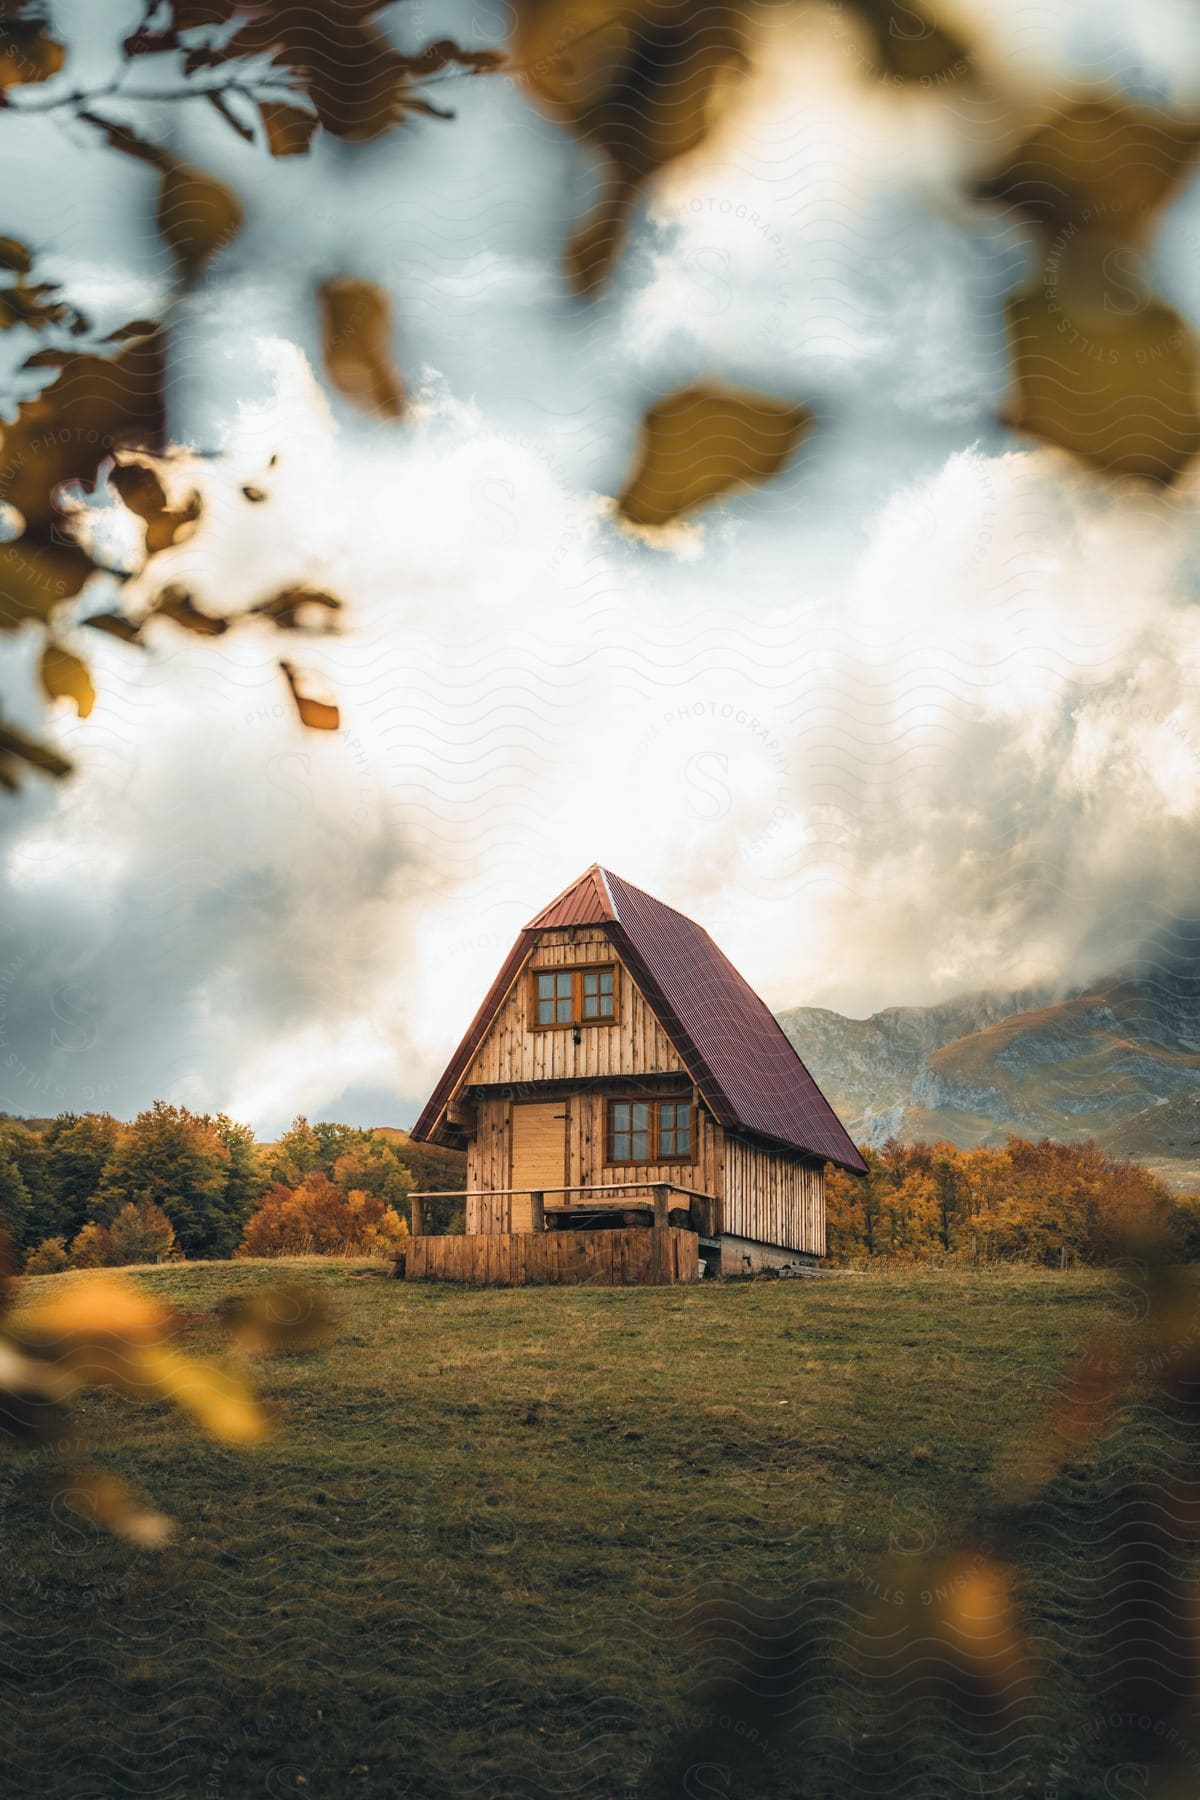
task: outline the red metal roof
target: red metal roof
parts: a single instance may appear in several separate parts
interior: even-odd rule
[[[524,930],[531,931],[601,923],[612,920],[615,915],[603,873],[595,864],[528,922]]]
[[[541,930],[602,923],[720,1122],[863,1174],[863,1159],[772,1013],[699,924],[595,864],[530,921],[520,935],[411,1134],[419,1140],[429,1137]]]

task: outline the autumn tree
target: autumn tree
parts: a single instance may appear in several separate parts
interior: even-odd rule
[[[112,1264],[117,1265],[164,1261],[171,1253],[175,1244],[175,1233],[168,1216],[147,1196],[143,1196],[137,1203],[127,1202],[119,1209],[108,1231]]]
[[[936,1197],[938,1239],[943,1253],[948,1254],[958,1247],[960,1230],[963,1222],[967,1192],[967,1184],[959,1153],[955,1145],[940,1141],[933,1146],[930,1161],[930,1173]]]
[[[370,1142],[374,1136],[370,1130],[330,1121],[317,1121],[313,1128],[320,1146],[318,1166],[331,1176],[339,1158],[348,1152]]]
[[[241,1229],[227,1191],[232,1153],[211,1120],[191,1113],[187,1108],[158,1101],[138,1116],[121,1138],[105,1169],[95,1217],[102,1224],[109,1224],[123,1205],[150,1195],[170,1220],[184,1254],[190,1258],[220,1257],[231,1253]]]
[[[859,1177],[830,1165],[826,1171],[826,1218],[829,1256],[839,1260],[847,1260],[860,1255],[874,1256],[879,1249],[878,1236],[882,1197],[888,1185],[888,1174],[879,1151],[864,1143],[858,1147],[867,1167],[866,1175]]]
[[[333,1178],[338,1188],[346,1194],[356,1190],[366,1194],[407,1218],[407,1198],[417,1185],[411,1172],[403,1166],[386,1140],[364,1133],[361,1140],[338,1156],[333,1169]]]
[[[44,1134],[48,1181],[52,1196],[53,1221],[46,1226],[46,1232],[61,1232],[70,1239],[93,1214],[105,1166],[113,1155],[123,1127],[109,1114],[78,1114],[66,1112],[51,1121]]]
[[[461,1191],[466,1185],[466,1159],[463,1151],[413,1141],[406,1132],[390,1128],[381,1128],[370,1134],[391,1147],[400,1165],[412,1174],[417,1189],[429,1191]]]
[[[228,1249],[225,1253],[230,1253],[246,1221],[269,1184],[260,1163],[259,1150],[251,1128],[220,1112],[211,1121],[212,1128],[228,1154],[223,1199],[223,1210],[227,1225]]]
[[[917,1166],[908,1168],[899,1179],[885,1188],[882,1200],[877,1238],[882,1249],[889,1255],[908,1258],[928,1257],[940,1251],[938,1193],[932,1174]]]
[[[1110,1261],[1118,1258],[1133,1246],[1143,1251],[1151,1245],[1161,1248],[1174,1247],[1179,1208],[1162,1182],[1140,1164],[1126,1161],[1108,1165],[1103,1177],[1094,1182],[1086,1203],[1089,1248],[1093,1260]]]
[[[71,1267],[71,1260],[65,1240],[60,1234],[46,1239],[27,1254],[23,1271],[27,1274],[61,1273]]]
[[[39,1132],[12,1121],[0,1121],[0,1220],[20,1248],[30,1247],[55,1231],[58,1225],[45,1145]]]
[[[860,1179],[830,1168],[825,1180],[829,1256],[837,1261],[881,1255],[906,1259],[989,1258],[1048,1263],[1115,1261],[1133,1246],[1154,1254],[1185,1255],[1192,1240],[1192,1216],[1149,1171],[1137,1164],[1110,1160],[1093,1144],[1034,1143],[1014,1136],[1003,1146],[962,1151],[947,1142],[906,1144],[891,1139],[879,1150],[861,1147],[868,1173]]]
[[[357,1191],[344,1195],[322,1171],[314,1170],[294,1190],[280,1184],[271,1189],[248,1222],[237,1254],[244,1256],[271,1256],[303,1254],[384,1254],[398,1246],[407,1233],[405,1223],[394,1210],[376,1197]]]
[[[31,1241],[29,1221],[30,1211],[30,1196],[7,1129],[0,1129],[0,1224],[18,1247]]]
[[[93,1221],[86,1224],[71,1242],[69,1249],[71,1266],[77,1269],[88,1269],[109,1266],[115,1261],[113,1243],[107,1228],[97,1222]]]
[[[1177,1197],[1172,1205],[1169,1224],[1171,1245],[1175,1255],[1181,1261],[1200,1261],[1200,1194],[1188,1193]]]
[[[271,1182],[277,1186],[292,1187],[298,1186],[308,1174],[322,1167],[325,1154],[325,1147],[320,1136],[305,1116],[300,1115],[274,1145],[266,1148],[263,1160],[265,1170]]]

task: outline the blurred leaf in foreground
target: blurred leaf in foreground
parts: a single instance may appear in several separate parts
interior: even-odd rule
[[[192,493],[181,509],[172,509],[159,477],[153,468],[141,461],[129,461],[121,464],[110,473],[108,483],[129,510],[144,521],[146,534],[146,550],[149,557],[169,547],[190,531],[202,514],[199,494]]]
[[[312,1349],[326,1344],[332,1335],[333,1319],[327,1304],[319,1294],[302,1283],[280,1282],[229,1299],[219,1309],[220,1315],[241,1347],[255,1354],[271,1354]]]
[[[46,82],[62,68],[66,54],[64,46],[49,35],[45,23],[44,8],[27,0],[5,0],[0,12],[0,90],[20,85]]]
[[[62,1443],[77,1509],[114,1532],[148,1548],[165,1542],[170,1522],[139,1504],[123,1480],[88,1465],[71,1419],[70,1402],[85,1390],[107,1389],[133,1399],[165,1400],[189,1413],[211,1438],[240,1447],[260,1442],[269,1432],[268,1416],[240,1373],[230,1366],[185,1354],[170,1341],[180,1327],[170,1311],[142,1286],[115,1276],[88,1273],[59,1282],[10,1314],[0,1341],[0,1442],[24,1450],[52,1437]],[[333,1326],[323,1302],[295,1283],[245,1301],[241,1334],[263,1352],[327,1342]]]
[[[306,153],[319,123],[315,114],[293,105],[272,101],[260,101],[259,109],[269,150],[273,157],[282,158]]]
[[[971,67],[968,44],[940,21],[935,9],[916,0],[849,0],[849,11],[858,16],[871,35],[878,60],[878,73],[898,83],[939,84],[966,74]]]
[[[306,678],[290,662],[280,661],[280,667],[289,685],[301,722],[310,729],[336,731],[340,723],[339,709],[335,704],[318,698],[307,691]]]
[[[404,411],[404,387],[392,361],[390,304],[386,293],[373,283],[341,276],[324,282],[318,290],[322,323],[322,349],[326,369],[334,386],[364,412],[395,421]]]
[[[746,11],[722,0],[690,5],[684,0],[525,0],[518,0],[512,45],[518,72],[549,116],[600,152],[607,169],[608,192],[574,235],[564,256],[568,276],[577,293],[594,294],[607,280],[622,240],[629,212],[645,183],[672,161],[699,146],[710,133],[729,83],[747,63]]]
[[[40,673],[43,690],[51,701],[63,698],[72,700],[80,717],[87,717],[94,707],[95,692],[87,666],[77,657],[52,640],[45,647],[41,660]]]
[[[267,600],[258,603],[251,608],[252,615],[267,618],[279,628],[287,630],[301,630],[306,620],[323,617],[328,622],[343,605],[339,599],[323,591],[295,586],[281,591]]]
[[[123,447],[161,449],[165,417],[165,337],[157,330],[126,345],[113,357],[59,349],[43,349],[27,360],[26,368],[56,368],[59,372],[38,397],[21,405],[15,423],[4,427],[0,500],[20,511],[28,534],[23,543],[42,544],[62,518],[57,489],[70,480],[89,481],[100,459]],[[56,531],[51,547],[61,548],[61,531]]]
[[[164,169],[159,198],[156,223],[160,236],[170,249],[182,279],[192,281],[207,262],[240,231],[244,217],[240,201],[231,189],[214,177],[188,164],[171,159]]]
[[[0,786],[10,792],[19,790],[22,768],[31,768],[59,780],[71,772],[72,763],[50,747],[32,739],[15,728],[0,722]]]
[[[160,591],[152,609],[152,615],[167,618],[184,629],[201,636],[215,637],[224,634],[229,628],[230,620],[222,615],[209,614],[196,605],[190,593],[175,583]]]
[[[1197,339],[1184,319],[1165,302],[1147,299],[1130,312],[1115,311],[1107,283],[1084,272],[1074,283],[1068,302],[1062,278],[1013,297],[1005,312],[1014,389],[1005,423],[1076,454],[1105,474],[1139,476],[1169,485],[1200,448]]]
[[[410,55],[398,50],[375,15],[388,11],[391,0],[340,0],[338,5],[310,7],[273,0],[214,0],[206,6],[187,0],[165,0],[163,7],[150,8],[151,21],[166,13],[169,23],[159,30],[147,23],[126,40],[127,53],[137,55],[184,50],[186,75],[250,58],[289,80],[298,97],[308,97],[320,127],[346,142],[369,142],[414,113],[441,115],[419,92],[425,78],[452,64],[467,75],[493,71],[501,60],[493,50],[470,50],[443,38]],[[271,143],[272,154],[296,154],[303,148],[293,137],[287,151],[278,150],[276,136]],[[196,34],[208,28],[211,34],[207,41],[197,41]],[[180,42],[179,32],[189,33],[186,45]],[[287,120],[287,132],[300,129]]]
[[[657,402],[645,415],[635,467],[618,501],[618,513],[632,525],[658,526],[731,491],[760,484],[785,466],[812,426],[812,416],[806,408],[765,395],[710,385],[697,385],[675,391]]]
[[[1120,96],[1090,95],[1070,103],[1010,152],[1002,165],[976,187],[977,197],[1008,205],[1028,222],[1053,234],[1101,228],[1110,236],[1130,237],[1174,197],[1193,166],[1200,146],[1200,119],[1135,105]]]

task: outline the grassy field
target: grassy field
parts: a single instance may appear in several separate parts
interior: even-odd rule
[[[1028,1605],[1055,1658],[1055,1675],[1012,1735],[977,1764],[954,1734],[871,1761],[855,1697],[817,1670],[763,1711],[763,1692],[786,1662],[780,1625],[870,1593],[883,1557],[958,1543],[1003,1440],[1033,1423],[1058,1391],[1064,1359],[1113,1309],[1110,1279],[1089,1273],[915,1273],[645,1290],[467,1291],[357,1278],[354,1264],[306,1262],[302,1273],[328,1293],[340,1320],[334,1345],[261,1364],[259,1382],[278,1412],[279,1434],[254,1451],[215,1449],[164,1406],[100,1398],[85,1409],[106,1465],[131,1477],[178,1521],[166,1550],[142,1553],[93,1533],[60,1492],[49,1508],[32,1472],[4,1477],[4,1792],[34,1795],[734,1795],[1102,1793],[1111,1754],[1086,1708],[1087,1656],[1076,1587],[1089,1551],[1050,1531]],[[148,1269],[135,1275],[183,1314],[180,1344],[210,1352],[224,1343],[213,1309],[230,1293],[280,1276],[281,1264],[237,1263]],[[731,1669],[728,1647],[697,1651],[696,1608],[716,1593],[734,1597],[763,1662],[745,1690],[711,1701],[704,1681]],[[699,1733],[709,1747],[681,1769],[676,1750]]]

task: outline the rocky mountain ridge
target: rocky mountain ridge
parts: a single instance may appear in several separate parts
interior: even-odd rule
[[[1041,990],[967,995],[928,1007],[889,1008],[866,1019],[851,1019],[826,1009],[798,1007],[778,1015],[789,1037],[857,1141],[880,1143],[893,1135],[907,1141],[944,1137],[964,1147],[1003,1143],[1009,1133],[1066,1140],[1092,1138],[1118,1155],[1200,1158],[1200,980],[1152,970],[1115,976],[1059,997]]]

